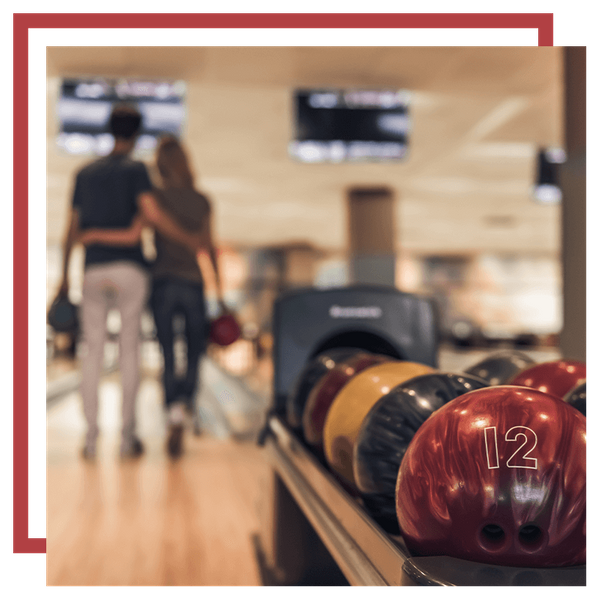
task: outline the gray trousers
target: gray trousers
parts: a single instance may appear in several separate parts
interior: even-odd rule
[[[87,448],[94,448],[99,431],[97,422],[98,408],[98,389],[103,367],[108,309],[115,308],[120,311],[121,325],[119,337],[119,364],[122,388],[122,450],[126,450],[131,444],[135,433],[135,402],[139,385],[140,339],[140,327],[141,315],[149,295],[149,275],[142,267],[130,262],[122,261],[86,267],[84,277],[81,310],[81,321],[84,349],[82,360],[82,373],[81,392],[83,400],[84,412],[88,427],[86,442]]]

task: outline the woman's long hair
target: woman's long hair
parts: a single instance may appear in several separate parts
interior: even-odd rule
[[[158,146],[156,159],[157,167],[163,181],[164,187],[169,188],[194,188],[194,178],[192,173],[184,150],[177,138],[169,135],[161,138]]]

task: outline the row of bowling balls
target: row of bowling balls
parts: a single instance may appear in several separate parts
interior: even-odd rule
[[[446,555],[489,563],[519,566],[565,566],[585,563],[585,362],[561,360],[536,364],[528,355],[515,351],[494,352],[462,373],[441,372],[430,366],[348,348],[335,348],[319,355],[305,367],[287,401],[287,420],[351,494],[358,496],[372,517],[390,534],[401,534],[409,550],[415,555]]]

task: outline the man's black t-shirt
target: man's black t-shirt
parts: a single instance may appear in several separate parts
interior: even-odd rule
[[[146,167],[142,162],[135,161],[124,155],[111,155],[92,162],[80,170],[76,177],[73,199],[73,206],[79,213],[80,229],[96,228],[115,229],[129,227],[138,211],[137,198],[141,192],[150,191],[152,187]],[[140,245],[124,247],[95,244],[87,246],[85,263],[86,267],[90,265],[124,260],[146,265]]]

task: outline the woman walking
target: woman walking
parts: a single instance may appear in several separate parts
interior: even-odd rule
[[[197,390],[200,359],[206,349],[209,331],[203,279],[196,255],[189,246],[163,234],[158,228],[155,232],[156,257],[152,269],[152,288],[150,302],[164,359],[163,383],[169,426],[167,449],[170,456],[176,457],[181,454],[186,411],[194,411],[194,400]],[[160,141],[157,151],[156,162],[161,181],[161,186],[153,191],[159,208],[171,216],[177,224],[189,234],[200,237],[200,246],[207,250],[215,276],[219,305],[225,310],[222,298],[221,283],[211,229],[211,205],[207,197],[195,188],[193,175],[183,148],[175,137],[167,136]],[[175,321],[176,317],[183,318],[185,324],[183,332],[187,348],[187,364],[183,376],[177,376],[175,369],[175,342],[176,336]]]

